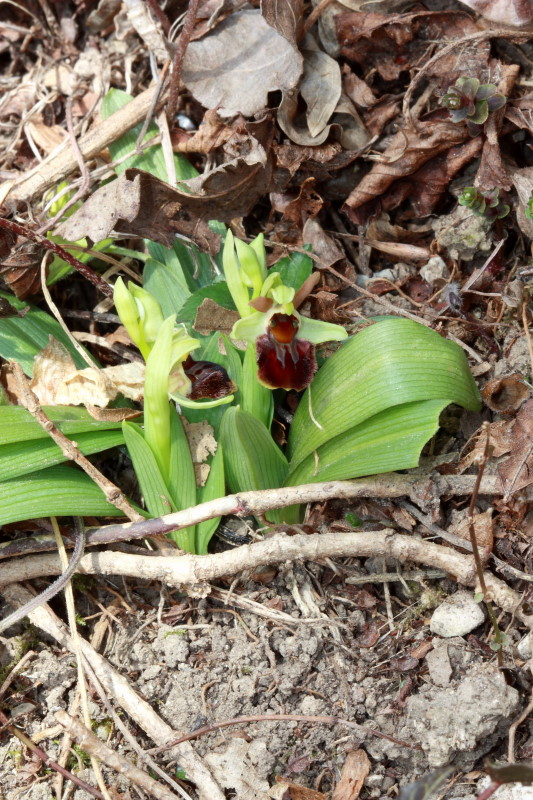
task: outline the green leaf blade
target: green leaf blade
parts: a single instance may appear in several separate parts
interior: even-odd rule
[[[128,422],[124,422],[122,428],[124,437],[147,509],[154,518],[177,510],[170,500],[170,493],[161,474],[158,464],[152,451],[145,439],[138,425]]]

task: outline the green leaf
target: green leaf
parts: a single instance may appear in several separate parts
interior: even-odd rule
[[[35,473],[5,481],[0,484],[0,524],[4,524],[48,516],[121,516],[122,512],[106,500],[104,494],[96,484],[84,473],[75,468],[64,466],[55,466]]]
[[[56,464],[62,463],[68,460],[58,445],[57,446],[51,438],[45,439],[40,438],[21,442],[16,442],[0,446],[0,481],[4,481],[18,476],[33,473]],[[103,431],[91,433],[83,433],[76,435],[75,441],[80,451],[85,455],[103,451],[122,444],[124,440],[122,433],[119,429],[118,431]]]
[[[196,477],[188,440],[179,414],[174,410],[171,417],[169,486],[176,508],[180,510],[196,506]],[[190,526],[167,535],[176,542],[180,547],[188,552],[195,553],[195,526]]]
[[[262,422],[265,427],[269,430],[272,422],[274,407],[272,390],[262,385],[257,378],[258,370],[256,358],[255,346],[249,343],[243,361],[241,393],[242,393],[242,407],[244,411],[248,412]]]
[[[443,338],[433,330],[407,319],[394,318],[383,320],[366,328],[347,340],[321,368],[300,402],[291,427],[288,445],[292,470],[305,458],[327,441],[360,424],[372,416],[390,407],[416,401],[439,399],[456,403],[470,410],[478,410],[481,406],[479,393],[468,367],[465,355],[459,346]]]
[[[85,408],[69,406],[43,406],[42,410],[46,415],[64,434],[70,438],[78,437],[81,433],[95,433],[100,431],[121,429],[121,422],[100,421],[93,418]],[[0,446],[12,443],[18,443],[29,440],[38,439],[49,440],[49,435],[24,407],[18,406],[0,406]]]
[[[235,310],[235,306],[225,280],[197,289],[184,303],[178,313],[178,321],[186,323],[193,323],[195,319],[198,309],[204,299],[209,298],[226,309]]]
[[[282,486],[287,475],[288,467],[286,459],[274,442],[267,428],[251,414],[236,407],[230,407],[223,417],[220,430],[220,438],[224,452],[224,464],[227,482],[233,492],[273,488]]]
[[[198,500],[199,503],[207,502],[224,496],[225,492],[225,485],[224,462],[222,446],[219,442],[217,450],[211,461],[209,475],[206,484],[197,491],[199,495]],[[196,529],[196,554],[206,554],[209,542],[220,522],[220,516],[197,524]]]
[[[296,466],[289,476],[286,484],[293,485],[323,481],[347,479],[417,467],[421,450],[438,429],[440,412],[449,404],[448,400],[430,400],[409,403],[387,409],[377,414],[320,446]]]
[[[123,422],[122,427],[124,437],[145,504],[152,517],[158,517],[177,510],[170,498],[170,493],[161,473],[153,452],[145,440],[139,426],[130,422]]]
[[[23,317],[0,317],[0,354],[6,361],[15,360],[20,363],[26,375],[31,377],[33,373],[33,361],[38,352],[48,345],[50,336],[52,336],[65,346],[72,357],[77,368],[81,369],[87,366],[81,355],[73,346],[70,340],[55,319],[45,312],[18,299],[8,293],[0,292],[0,297],[6,299],[16,310],[29,309]]]
[[[143,273],[143,287],[154,296],[161,306],[165,318],[177,313],[191,295],[187,282],[179,265],[174,267],[151,258],[146,261]]]
[[[293,253],[291,256],[283,258],[277,262],[274,268],[280,274],[282,282],[287,286],[294,288],[297,291],[310,276],[313,268],[313,262],[311,258],[303,253]],[[311,245],[304,245],[305,249],[311,250]]]
[[[143,151],[140,155],[134,154],[115,168],[116,174],[121,174],[128,168],[133,167],[147,171],[164,181],[169,181],[161,144],[157,144]],[[135,150],[137,139],[141,131],[142,123],[140,123],[110,144],[109,148],[113,161],[118,160],[129,153]],[[112,88],[102,100],[101,111],[102,115],[105,119],[133,100],[133,97],[125,92]],[[174,154],[177,180],[186,180],[199,174],[185,157],[179,154]],[[156,123],[150,123],[143,141],[145,141],[157,135],[159,131]]]

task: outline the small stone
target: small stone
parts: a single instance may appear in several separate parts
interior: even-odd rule
[[[519,783],[502,784],[498,789],[495,799],[500,800],[533,800],[533,786],[526,785]],[[478,787],[480,792],[485,790],[491,784],[491,778],[485,778],[479,783]]]
[[[429,283],[432,284],[437,280],[442,280],[446,281],[450,276],[450,272],[448,267],[444,260],[439,256],[433,256],[424,266],[420,268],[419,273],[422,278]]]
[[[435,609],[430,622],[430,628],[431,632],[444,638],[463,636],[471,632],[483,622],[485,618],[484,611],[469,592],[459,591],[449,597]]]
[[[526,636],[521,639],[518,643],[516,647],[517,652],[520,658],[526,660],[530,659],[532,655],[531,638],[531,634],[527,634]]]

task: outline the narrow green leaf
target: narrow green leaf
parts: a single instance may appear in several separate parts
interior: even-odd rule
[[[169,486],[175,506],[179,510],[193,507],[196,503],[196,477],[188,440],[179,414],[174,410],[171,417],[170,452]],[[195,526],[190,526],[178,531],[170,533],[169,537],[176,541],[180,547],[188,552],[195,553]]]
[[[69,406],[44,406],[43,410],[46,415],[64,434],[70,438],[76,437],[83,433],[87,433],[120,429],[121,422],[99,421],[90,416],[86,408]],[[49,440],[49,435],[24,407],[18,406],[0,406],[0,445],[16,443],[34,439],[42,439]]]
[[[138,425],[125,421],[122,426],[123,434],[146,507],[152,517],[158,517],[177,510],[170,498],[170,493],[161,474],[158,464]]]
[[[247,412],[235,407],[230,407],[224,415],[220,430],[220,438],[224,452],[224,464],[227,482],[233,492],[271,488],[283,486],[289,468],[285,457],[276,445],[263,423]]]
[[[384,320],[368,327],[347,340],[321,368],[300,402],[291,427],[288,446],[293,468],[326,441],[352,428],[372,416],[389,407],[419,400],[445,399],[472,410],[480,409],[479,393],[468,367],[465,355],[459,346],[443,338],[433,330],[407,319],[394,318]]]
[[[191,295],[184,276],[168,265],[151,258],[146,261],[143,273],[143,287],[157,299],[161,306],[165,318],[177,313]]]
[[[29,309],[23,317],[0,317],[0,354],[6,361],[15,360],[20,363],[25,373],[31,377],[33,373],[33,361],[38,352],[48,345],[50,335],[64,345],[72,357],[77,368],[81,369],[87,366],[84,360],[55,319],[45,312],[7,293],[0,292],[0,297],[6,299],[16,310]]]
[[[0,446],[0,481],[4,481],[18,476],[33,473],[56,464],[62,463],[68,460],[60,448],[50,438],[46,439],[41,438],[22,442],[16,442]],[[122,432],[118,431],[104,431],[92,433],[82,433],[76,436],[76,443],[80,451],[85,455],[103,451],[122,444],[124,440]]]
[[[161,143],[148,148],[138,155],[134,154],[115,168],[116,174],[121,174],[128,168],[133,167],[147,171],[163,180],[168,182],[168,177]],[[109,149],[113,160],[115,161],[135,150],[137,140],[143,124],[138,124],[109,145]],[[132,96],[118,89],[113,88],[107,93],[102,102],[101,111],[103,117],[107,118],[132,100]],[[176,167],[176,176],[178,180],[184,180],[195,177],[198,173],[185,157],[179,154],[173,154]],[[143,141],[149,140],[159,133],[156,123],[150,123]]]
[[[48,516],[121,516],[122,512],[108,502],[99,487],[84,473],[75,468],[64,466],[55,466],[32,474],[2,482],[0,486],[0,524],[4,524]]]
[[[272,390],[262,385],[257,378],[258,370],[254,345],[248,344],[244,359],[242,371],[241,400],[243,410],[249,413],[258,419],[269,430],[272,422],[274,407]]]
[[[322,481],[347,479],[417,467],[421,450],[438,429],[440,412],[449,404],[448,400],[430,400],[404,404],[387,409],[369,418],[359,425],[333,438],[319,447],[296,466],[288,477],[287,485],[295,485]]]
[[[209,475],[206,484],[197,491],[199,495],[198,500],[199,503],[207,502],[224,496],[225,492],[225,485],[224,462],[222,446],[219,442],[217,450],[211,461]],[[220,522],[221,517],[219,517],[199,523],[196,527],[196,554],[206,554],[209,542]]]

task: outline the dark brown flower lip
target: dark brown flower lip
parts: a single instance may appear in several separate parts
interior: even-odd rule
[[[189,355],[183,363],[184,372],[191,382],[191,389],[187,396],[192,400],[209,399],[217,399],[225,397],[236,392],[237,388],[225,369],[221,365],[214,362],[206,361],[196,361]]]

